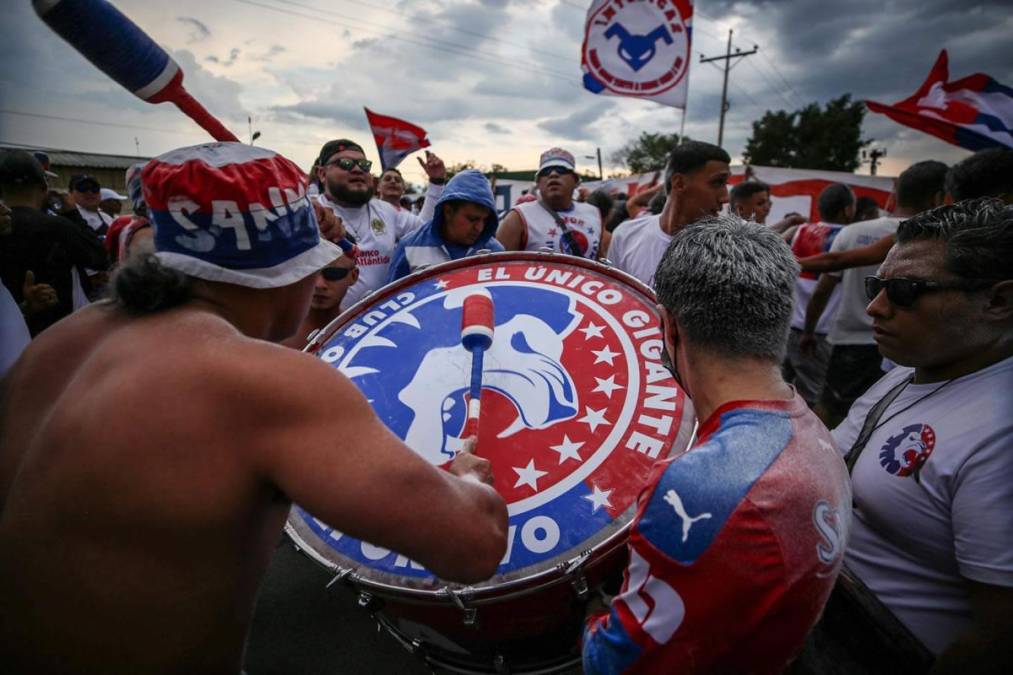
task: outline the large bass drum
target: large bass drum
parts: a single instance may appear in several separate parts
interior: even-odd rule
[[[687,450],[694,426],[691,404],[662,363],[663,342],[652,291],[637,280],[601,263],[547,253],[495,253],[448,263],[420,271],[362,300],[315,337],[307,348],[355,382],[390,429],[433,465],[446,465],[460,446],[466,415],[471,356],[459,343],[463,297],[481,290],[491,295],[495,310],[494,340],[485,357],[478,454],[492,461],[496,488],[507,502],[510,518],[506,553],[496,574],[484,583],[465,586],[442,580],[406,557],[339,533],[296,505],[285,530],[302,551],[359,591],[359,600],[400,642],[436,667],[463,673],[550,672],[579,664],[579,639],[586,599],[625,566],[625,545],[637,498],[657,461]]]

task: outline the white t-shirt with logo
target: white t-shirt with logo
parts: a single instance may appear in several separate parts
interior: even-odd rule
[[[376,198],[371,199],[367,204],[357,207],[344,207],[330,200],[325,193],[316,197],[320,204],[329,208],[341,219],[346,230],[355,238],[359,251],[356,261],[360,277],[349,289],[341,304],[342,311],[353,305],[366,295],[384,286],[387,279],[390,260],[399,240],[432,218],[435,204],[444,187],[430,184],[422,211],[418,216]]]
[[[651,214],[623,222],[613,231],[607,257],[617,268],[635,277],[647,285],[653,287],[656,270],[672,239],[671,235],[665,233],[660,227],[660,214]]]
[[[845,561],[879,598],[937,655],[972,625],[971,607],[964,579],[1004,587],[1013,587],[1013,356],[982,370],[956,379],[939,390],[943,382],[909,384],[885,411],[853,470],[854,517]],[[832,432],[840,449],[846,453],[854,443],[872,406],[894,386],[911,377],[913,369],[899,366],[886,375],[853,405],[846,420]],[[924,460],[917,475],[911,470]]]
[[[869,303],[864,288],[864,277],[877,274],[878,264],[854,268],[827,274],[839,277],[840,300],[828,334],[829,343],[836,345],[875,345],[872,329],[872,319],[865,311]],[[890,217],[884,217],[855,223],[842,229],[832,241],[830,252],[841,252],[863,247],[873,243],[890,234],[894,234],[902,218]]]
[[[545,247],[551,248],[554,252],[564,252],[561,243],[563,231],[551,214],[538,201],[515,205],[514,209],[520,216],[525,228],[524,250],[537,251]],[[584,257],[593,260],[597,259],[600,248],[603,227],[600,213],[596,207],[582,202],[574,202],[571,209],[556,211],[563,220],[567,229],[572,233]]]

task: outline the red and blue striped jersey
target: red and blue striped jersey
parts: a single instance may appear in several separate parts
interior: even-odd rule
[[[613,600],[609,613],[590,617],[584,632],[583,655],[585,673],[779,673],[800,648],[828,598],[841,564],[852,510],[848,474],[828,431],[797,395],[791,401],[733,402],[720,407],[699,429],[699,441],[688,453],[659,463],[641,496],[629,543],[630,560],[621,593]]]

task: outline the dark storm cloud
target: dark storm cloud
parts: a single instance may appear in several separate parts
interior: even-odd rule
[[[613,108],[615,104],[611,102],[603,102],[584,107],[569,115],[563,117],[546,120],[538,123],[539,127],[564,139],[571,140],[591,140],[595,135],[592,127]]]

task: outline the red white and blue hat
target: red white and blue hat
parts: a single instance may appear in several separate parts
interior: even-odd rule
[[[320,238],[316,216],[307,194],[306,178],[297,165],[272,150],[234,143],[213,143],[177,149],[151,160],[142,171],[143,192],[154,227],[156,256],[166,266],[197,278],[255,288],[271,288],[289,285],[319,270],[343,254],[338,246]]]
[[[550,167],[562,167],[572,172],[575,168],[575,163],[574,156],[569,152],[561,148],[554,147],[541,154],[539,164],[539,172]]]

